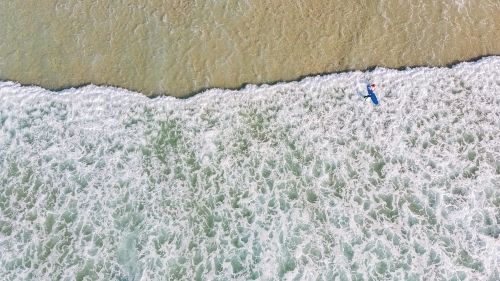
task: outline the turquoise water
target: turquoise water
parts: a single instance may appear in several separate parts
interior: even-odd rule
[[[149,99],[140,94],[117,88],[91,86],[54,93],[37,87],[26,87],[10,82],[0,82],[0,274],[4,280],[279,280],[500,280],[500,91],[500,57],[490,57],[474,63],[464,63],[451,68],[419,68],[400,71],[378,68],[370,72],[355,72],[307,78],[301,81],[259,87],[251,85],[239,91],[213,89],[189,99],[180,100],[169,97]],[[377,83],[378,107],[358,96],[364,81]]]

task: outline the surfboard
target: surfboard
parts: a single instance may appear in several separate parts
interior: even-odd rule
[[[370,97],[373,103],[377,105],[378,104],[378,100],[375,94],[370,87],[370,85],[365,86],[367,87],[367,90]]]

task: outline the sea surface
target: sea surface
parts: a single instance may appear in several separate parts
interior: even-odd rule
[[[93,85],[54,92],[35,86],[25,86],[9,81],[0,83],[0,280],[498,280],[500,275],[500,57],[490,56],[478,61],[458,64],[451,68],[411,68],[396,70],[386,68],[310,77],[298,81],[271,85],[249,85],[239,90],[212,89],[188,99],[165,97],[150,99],[139,93],[119,88]],[[365,83],[377,83],[378,106],[362,98]]]
[[[378,66],[397,68],[409,66],[443,66],[490,55],[500,55],[500,3],[496,0],[274,0],[150,0],[146,1],[128,0],[2,0],[0,4],[0,80],[18,82],[23,85],[36,85],[55,90],[91,84],[121,87],[151,96],[166,95],[186,97],[213,87],[237,89],[247,84],[258,84],[297,80],[306,76],[353,70],[363,70]]]

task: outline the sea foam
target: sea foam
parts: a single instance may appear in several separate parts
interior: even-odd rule
[[[305,78],[301,81],[260,86],[250,85],[238,91],[213,89],[188,99],[165,97],[149,99],[140,94],[117,88],[92,86],[55,92],[11,82],[0,82],[0,275],[7,279],[147,280],[312,279],[368,280],[372,279],[411,280],[500,280],[500,129],[500,57],[488,57],[476,62],[459,64],[451,68],[413,68],[401,71],[380,68],[367,72],[353,72]],[[378,107],[361,98],[359,85],[366,82],[377,83]]]

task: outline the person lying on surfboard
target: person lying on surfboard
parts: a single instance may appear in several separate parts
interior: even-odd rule
[[[369,86],[373,92],[374,90],[375,92],[376,85],[377,84],[370,84]],[[367,95],[365,95],[364,98],[366,99],[371,97],[371,95],[369,94]]]

